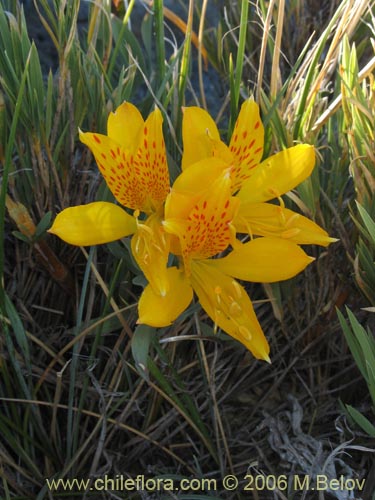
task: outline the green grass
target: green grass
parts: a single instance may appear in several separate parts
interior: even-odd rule
[[[5,499],[82,498],[82,493],[49,492],[44,478],[76,478],[128,476],[217,478],[233,473],[246,485],[245,474],[257,470],[267,475],[308,474],[314,464],[293,458],[322,449],[316,467],[344,467],[360,479],[368,476],[374,444],[374,381],[373,338],[375,271],[374,45],[373,2],[358,1],[304,2],[174,2],[171,9],[187,26],[183,32],[167,13],[161,0],[148,7],[137,1],[116,6],[108,1],[89,3],[87,19],[79,13],[79,1],[41,0],[33,17],[24,14],[17,1],[0,1],[0,313],[0,497]],[[88,250],[72,247],[45,233],[51,217],[66,207],[111,197],[88,150],[79,143],[77,130],[105,132],[108,113],[126,99],[137,105],[145,117],[156,103],[162,111],[171,177],[177,177],[181,156],[181,105],[201,105],[216,118],[224,139],[229,138],[242,101],[252,93],[259,102],[265,127],[265,155],[303,141],[315,145],[318,163],[312,176],[284,199],[286,205],[310,217],[340,241],[326,249],[308,248],[316,260],[301,276],[280,284],[249,286],[260,322],[271,344],[272,366],[255,360],[241,346],[222,334],[215,335],[199,304],[193,304],[173,326],[161,329],[136,326],[137,303],[144,281],[125,244],[118,242]],[[242,491],[224,492],[221,482],[217,491],[178,492],[176,498],[244,498]],[[30,39],[31,23],[44,29],[56,56],[46,61],[44,50]],[[259,491],[248,492],[247,498],[301,498],[289,488],[266,497]],[[117,498],[139,498],[138,494],[119,492]],[[349,455],[341,445],[352,440]],[[282,444],[291,452],[281,457]],[[312,491],[303,498],[317,498]]]

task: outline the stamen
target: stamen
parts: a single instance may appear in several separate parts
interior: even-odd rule
[[[149,254],[145,253],[143,257],[143,261],[145,265],[148,265],[150,261],[150,257]]]
[[[220,309],[216,308],[215,307],[214,314],[214,330],[213,328],[214,334],[217,334],[218,326],[218,317],[221,315],[222,311]]]
[[[283,207],[279,206],[278,208],[277,206],[279,216],[281,221],[281,225],[284,226],[288,223],[287,222],[285,214],[283,210]]]
[[[141,242],[140,238],[139,237],[136,239],[135,250],[135,254],[139,255],[137,254],[139,254],[139,249]]]
[[[138,226],[138,230],[141,231],[145,231],[143,232],[147,233],[152,236],[154,232],[153,231],[151,228],[146,225],[142,223],[139,223]]]
[[[220,286],[216,286],[214,290],[214,292],[216,296],[216,300],[219,305],[221,305],[221,298],[220,296],[222,292],[222,290]],[[217,311],[219,311],[218,309]]]
[[[250,240],[253,240],[253,233],[249,224],[246,218],[242,216],[240,218],[240,222],[244,224],[246,227],[247,232],[250,238]]]
[[[233,280],[232,280],[232,285],[234,289],[235,293],[236,296],[239,301],[242,297],[242,292],[240,284],[237,281]]]
[[[287,220],[286,225],[285,223],[286,228],[290,227],[296,220],[300,218],[300,214],[296,213],[295,213]]]
[[[241,306],[235,301],[234,301],[230,303],[229,312],[232,317],[236,317],[241,316],[243,311],[242,310]]]
[[[281,233],[281,237],[287,239],[291,238],[298,235],[301,231],[301,229],[297,228],[291,228],[291,229],[284,231]]]
[[[285,204],[283,200],[279,191],[275,188],[270,187],[268,190],[274,197],[278,199],[279,202],[281,207],[284,208],[285,208]]]

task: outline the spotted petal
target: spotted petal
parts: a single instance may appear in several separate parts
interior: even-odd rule
[[[169,217],[162,221],[166,231],[173,234],[179,238],[186,271],[189,275],[189,262],[191,258],[195,259],[211,257],[227,248],[233,238],[233,230],[231,227],[232,220],[238,208],[238,200],[230,195],[230,189],[231,182],[229,171],[224,171],[213,183],[209,188],[204,191],[189,212],[186,211],[187,216],[183,218],[174,217],[174,209],[172,205],[173,201],[178,204],[178,198],[173,198],[169,204],[168,213]],[[182,213],[181,209],[177,204],[176,211],[179,215]]]
[[[237,196],[244,202],[261,202],[270,200],[283,194],[294,188],[310,175],[315,165],[315,156],[314,147],[306,144],[301,144],[282,151],[264,160],[254,171],[251,177],[245,181]]]
[[[191,277],[191,283],[203,308],[217,326],[247,347],[253,354],[257,358],[269,361],[269,346],[261,327],[256,317],[251,301],[243,287],[236,281],[223,273],[213,265],[214,260],[204,260],[200,261],[193,261],[191,268],[192,272]]]
[[[170,188],[169,173],[167,161],[166,151],[162,128],[163,118],[160,111],[157,107],[149,116],[145,122],[143,133],[137,155],[137,160],[134,160],[134,164],[139,167],[145,182],[144,187],[148,194],[154,209],[158,209],[164,202]]]
[[[252,174],[254,168],[258,166],[263,154],[264,134],[264,129],[260,117],[258,105],[252,99],[248,99],[243,103],[235,125],[229,146],[230,151],[233,155],[232,184],[233,192],[236,192],[242,185]]]
[[[149,213],[160,208],[166,197],[169,190],[169,176],[166,158],[165,146],[162,133],[162,117],[160,112],[157,108],[150,115],[144,124],[142,131],[131,137],[140,141],[129,150],[129,141],[125,141],[125,147],[117,142],[111,137],[100,134],[80,132],[80,140],[89,147],[94,155],[100,170],[109,188],[117,200],[124,206]],[[119,123],[120,118],[112,118],[109,122],[109,131],[114,138],[120,139]],[[135,127],[138,131],[140,122],[136,118]],[[124,110],[121,110],[119,117],[123,116]]]
[[[315,244],[323,246],[327,246],[331,243],[338,240],[330,237],[325,230],[309,219],[301,215],[281,206],[268,203],[241,203],[238,214],[235,218],[234,222],[237,232],[248,233],[251,235],[278,237],[290,240],[298,244]]]
[[[234,249],[225,257],[213,260],[211,264],[224,273],[239,279],[254,282],[270,283],[288,279],[295,276],[315,259],[310,257],[296,244],[291,241],[278,238],[271,238],[265,237],[253,240]]]
[[[139,316],[138,323],[141,323],[156,327],[162,327],[170,325],[188,306],[193,297],[193,291],[191,286],[184,273],[174,267],[167,269],[167,278],[169,283],[168,288],[169,291],[163,296],[156,294],[152,286],[148,285],[143,292],[140,298],[138,305]]]
[[[111,242],[134,233],[136,229],[136,222],[134,218],[128,214],[120,207],[114,204],[107,202],[94,202],[89,204],[68,208],[59,213],[49,231],[68,243],[73,245],[88,246]]]

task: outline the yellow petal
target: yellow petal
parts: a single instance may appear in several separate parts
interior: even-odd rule
[[[109,137],[124,149],[130,152],[135,153],[137,147],[140,141],[140,135],[144,126],[144,121],[141,114],[135,106],[127,102],[123,102],[116,110],[116,111],[109,114],[107,125],[107,132]]]
[[[206,258],[214,255],[226,249],[231,242],[233,235],[233,231],[231,231],[231,223],[238,208],[239,203],[237,198],[231,196],[231,182],[229,168],[227,171],[223,171],[217,179],[202,194],[191,209],[186,218],[180,219],[174,216],[173,206],[169,206],[168,213],[171,217],[164,220],[163,225],[166,231],[176,236],[180,239],[181,249],[187,274],[189,274],[189,262],[191,258]],[[179,206],[176,206],[176,212],[181,213]],[[179,202],[175,198],[172,202]]]
[[[264,129],[260,117],[258,105],[252,99],[248,99],[243,103],[234,128],[230,143],[229,148],[233,155],[232,188],[235,193],[252,174],[253,169],[258,166],[263,154],[264,134]]]
[[[229,172],[227,163],[220,159],[216,158],[207,158],[192,165],[178,176],[174,182],[169,194],[166,199],[165,206],[165,219],[175,218],[186,219],[193,208],[204,195],[209,195],[212,185],[221,177]]]
[[[228,169],[228,164],[222,159],[210,157],[197,162],[181,173],[174,182],[172,189],[174,191],[179,191],[183,193],[195,194],[208,189],[213,182],[221,175],[223,171]]]
[[[329,237],[328,233],[314,222],[307,218],[286,208],[268,203],[241,203],[238,213],[234,220],[234,224],[236,228],[237,232],[255,235],[285,238],[298,244],[315,244],[323,246],[327,246],[337,239]]]
[[[201,193],[193,194],[195,193],[187,193],[178,191],[172,188],[166,199],[164,211],[166,221],[173,218],[174,219],[187,219],[191,211],[194,206],[199,200],[201,196]]]
[[[69,207],[58,214],[49,232],[55,234],[63,240],[73,245],[86,246],[101,244],[111,242],[134,233],[136,229],[136,222],[134,218],[128,214],[120,207],[112,203],[106,202],[94,202],[89,204],[73,207]]]
[[[238,247],[232,251],[225,257],[213,260],[213,264],[216,268],[229,275],[239,279],[254,282],[270,283],[288,279],[296,275],[315,259],[310,257],[296,244],[291,241],[278,238],[273,238],[265,237],[255,239]]]
[[[101,134],[89,133],[84,133],[80,131],[79,137],[82,142],[88,146],[94,155],[100,171],[112,193],[120,204],[132,209],[144,210],[148,205],[148,190],[144,187],[145,179],[141,171],[138,166],[134,164],[134,157],[109,137]]]
[[[138,305],[139,316],[138,323],[145,324],[156,327],[162,327],[170,325],[189,305],[193,297],[193,291],[189,282],[183,273],[175,267],[167,269],[167,276],[169,283],[169,290],[165,296],[160,295],[155,293],[152,287],[148,285],[143,292],[140,298]]]
[[[145,122],[142,136],[136,158],[134,160],[135,170],[140,169],[142,186],[147,193],[153,209],[156,210],[163,204],[170,188],[169,173],[167,161],[166,151],[162,128],[163,118],[160,111],[157,107],[149,116]]]
[[[302,144],[284,150],[270,157],[262,162],[254,171],[250,178],[244,182],[237,196],[244,202],[261,202],[270,200],[283,194],[294,188],[310,175],[315,165],[315,156],[314,147],[306,144]]]
[[[117,200],[124,206],[149,213],[158,209],[164,201],[169,191],[169,175],[164,142],[162,132],[162,119],[160,111],[155,110],[146,121],[140,136],[140,142],[134,154],[124,148],[108,136],[100,134],[80,132],[80,140],[89,147],[94,155],[100,170],[109,188]]]
[[[183,148],[182,169],[184,170],[189,166],[203,159],[213,156],[212,150],[213,146],[213,141],[220,141],[220,134],[214,121],[206,111],[198,107],[187,107],[183,109],[182,133],[183,141]]]
[[[257,319],[250,299],[242,286],[232,278],[224,274],[211,264],[216,261],[201,260],[203,261],[193,261],[191,265],[191,283],[203,308],[217,326],[247,347],[253,354],[256,358],[269,361],[269,346]]]
[[[138,227],[131,241],[131,248],[133,256],[149,282],[155,293],[164,296],[167,294],[168,289],[167,266],[169,254],[169,245],[170,235],[166,234],[161,224],[161,219],[157,214],[153,214],[144,222],[138,222]]]

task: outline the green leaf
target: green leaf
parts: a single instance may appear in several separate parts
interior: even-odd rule
[[[25,331],[23,325],[15,308],[13,304],[7,295],[5,295],[5,309],[10,321],[17,343],[21,349],[23,353],[26,363],[31,372],[30,355],[28,342]]]
[[[32,243],[31,242],[31,240],[25,235],[20,232],[15,230],[16,231],[12,231],[12,234],[18,239],[28,244]]]
[[[373,244],[375,245],[375,223],[367,211],[361,204],[356,201],[356,204],[359,212],[367,230],[371,239]]]
[[[370,436],[374,438],[375,438],[375,426],[361,413],[353,407],[350,405],[346,405],[346,409],[348,413],[353,420],[358,425]]]
[[[52,211],[48,211],[42,218],[38,224],[36,228],[35,234],[33,239],[35,240],[42,236],[50,226],[51,225]]]
[[[150,345],[155,337],[156,333],[156,328],[146,325],[138,325],[133,335],[131,343],[132,354],[135,362],[136,368],[138,372],[144,379],[149,380],[148,366]]]
[[[341,313],[338,310],[338,315],[341,326],[351,352],[358,367],[366,381],[374,406],[375,404],[375,341],[371,333],[368,333],[360,324],[349,308],[346,308],[350,324],[349,326]]]

